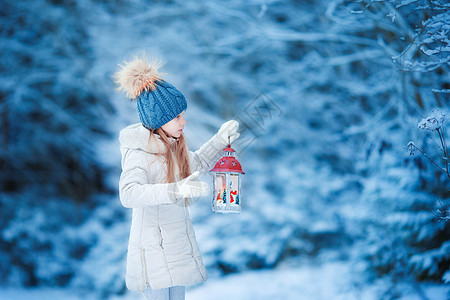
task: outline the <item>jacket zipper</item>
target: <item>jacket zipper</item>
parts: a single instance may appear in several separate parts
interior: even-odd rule
[[[143,248],[141,251],[141,256],[143,267],[144,278],[145,284],[145,288],[147,288],[148,284],[147,272],[146,267],[145,251]]]
[[[188,213],[188,209],[189,208],[185,207],[185,217],[186,233],[190,244],[191,250],[192,255],[191,255],[196,264],[197,268],[199,272],[199,273],[204,281],[206,280],[205,276],[203,275],[201,271],[200,266],[197,260],[194,256],[194,252],[192,243],[191,239],[189,235],[188,228],[188,218],[187,220]]]
[[[163,244],[163,240],[161,228],[158,226],[159,234],[160,242],[160,246],[163,250],[164,249]]]

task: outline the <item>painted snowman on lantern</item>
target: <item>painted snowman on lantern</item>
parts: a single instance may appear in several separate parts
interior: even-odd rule
[[[217,162],[214,167],[210,171],[214,173],[213,192],[213,199],[212,208],[215,213],[240,213],[241,209],[240,192],[240,175],[244,173],[240,164],[234,156],[235,150],[231,148],[230,144],[222,150],[226,153]]]

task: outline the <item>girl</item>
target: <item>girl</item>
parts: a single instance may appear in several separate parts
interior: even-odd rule
[[[143,292],[146,299],[184,299],[186,286],[205,281],[207,277],[188,212],[187,207],[194,199],[209,194],[209,184],[195,180],[200,172],[207,172],[219,158],[224,147],[238,137],[238,122],[232,120],[223,124],[217,133],[196,152],[191,152],[187,150],[183,133],[183,129],[185,125],[184,112],[187,108],[187,103],[183,94],[170,84],[162,79],[158,71],[159,64],[149,61],[144,57],[135,57],[132,61],[126,62],[114,76],[119,90],[125,91],[128,97],[136,100],[139,117],[141,122],[127,127],[120,132],[120,148],[122,156],[122,171],[119,184],[121,204],[125,207],[133,209],[127,257],[126,284],[129,289]]]

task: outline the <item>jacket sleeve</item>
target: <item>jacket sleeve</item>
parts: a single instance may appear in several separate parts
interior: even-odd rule
[[[216,134],[196,151],[194,152],[189,151],[191,171],[193,172],[198,171],[202,173],[208,172],[220,158],[223,153],[223,149],[227,146],[218,138],[217,134]]]
[[[140,150],[128,149],[124,149],[122,159],[122,171],[119,182],[119,194],[120,200],[123,206],[129,208],[133,208],[173,203],[170,199],[168,190],[169,184],[160,184],[162,183],[153,184],[149,183],[148,164],[139,153]]]

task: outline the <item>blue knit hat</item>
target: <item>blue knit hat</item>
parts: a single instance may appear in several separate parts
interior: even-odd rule
[[[142,58],[135,57],[131,62],[126,62],[122,69],[114,75],[115,81],[118,85],[118,89],[126,92],[130,99],[136,99],[139,117],[144,127],[151,129],[157,129],[176,117],[182,112],[187,109],[187,103],[184,95],[171,84],[161,79],[158,69],[161,64],[157,62],[153,61],[149,63],[144,54]]]
[[[165,81],[161,80],[156,82],[156,90],[143,91],[137,99],[137,108],[141,122],[147,129],[156,129],[160,127],[175,118],[182,112],[187,109],[187,103],[183,94],[172,85]]]

